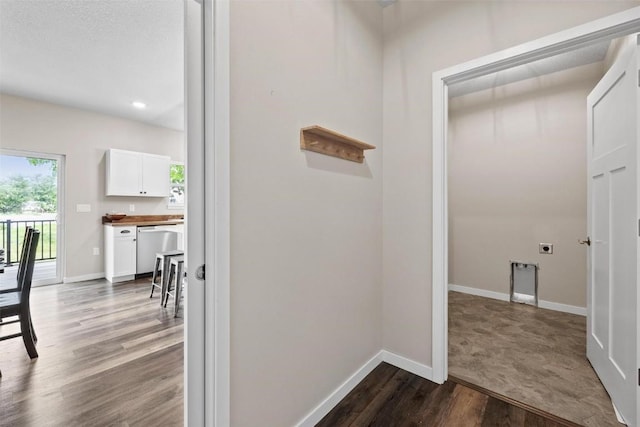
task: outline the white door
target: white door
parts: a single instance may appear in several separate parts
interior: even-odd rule
[[[638,367],[637,362],[637,308],[638,200],[637,156],[639,111],[638,64],[638,45],[631,46],[610,69],[588,97],[588,230],[591,241],[588,273],[587,356],[609,394],[615,407],[628,426],[637,426]]]
[[[125,237],[114,237],[113,250],[113,276],[116,277],[132,275],[136,275],[136,236],[135,232]]]
[[[196,278],[197,266],[205,264],[205,231],[204,132],[204,87],[203,64],[203,5],[195,0],[185,0],[185,111],[185,138],[187,147],[185,166],[186,174],[185,217],[186,222],[185,249],[185,260],[187,272],[187,284],[185,290],[184,318],[185,332],[185,400],[184,404],[185,416],[184,426],[206,426],[205,418],[205,283]]]

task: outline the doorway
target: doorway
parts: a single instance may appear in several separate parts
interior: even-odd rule
[[[94,4],[79,2],[52,7],[48,4],[20,3],[3,5],[3,17],[7,18],[13,12],[22,17],[32,13],[44,19],[27,21],[52,23],[68,29],[69,37],[44,38],[52,42],[69,40],[72,47],[59,52],[54,49],[27,49],[23,43],[8,44],[21,37],[3,37],[3,50],[6,54],[12,47],[19,51],[35,52],[47,65],[46,76],[73,63],[73,72],[63,73],[62,77],[73,80],[66,87],[61,80],[51,83],[41,82],[37,89],[70,88],[64,94],[77,94],[83,83],[100,73],[87,73],[81,77],[81,61],[87,58],[108,76],[89,86],[103,92],[76,108],[90,110],[115,95],[118,107],[104,113],[113,117],[104,119],[110,125],[118,121],[120,113],[145,119],[150,125],[188,110],[186,129],[186,185],[188,189],[186,246],[188,255],[189,290],[184,293],[184,358],[174,358],[171,364],[185,388],[177,387],[181,398],[184,392],[184,415],[189,425],[229,425],[229,108],[229,3],[212,0],[177,0],[161,2],[101,2]],[[102,256],[100,218],[105,213],[126,212],[131,215],[162,213],[167,208],[165,200],[152,206],[150,199],[137,200],[135,206],[126,198],[111,198],[108,205],[98,197],[105,192],[101,160],[107,148],[136,149],[126,146],[127,141],[142,139],[137,125],[119,129],[115,126],[97,131],[88,128],[83,116],[67,128],[74,130],[77,123],[82,132],[65,134],[54,151],[66,153],[68,188],[68,218],[81,211],[96,231],[87,229],[74,221],[73,227],[81,236],[67,238],[69,261],[85,266],[82,256],[89,255],[99,267]],[[186,68],[177,81],[185,86],[185,96],[172,96],[175,92],[160,80],[167,71],[184,66],[158,47],[163,43],[183,49]],[[74,283],[37,290],[41,292],[64,292],[77,298],[76,290],[80,285],[95,291],[92,281],[102,278],[97,268],[89,274],[73,274]],[[169,209],[178,206],[184,191],[183,183],[179,179],[172,183],[174,190]],[[156,85],[148,91],[124,81],[136,74],[141,74],[144,81]],[[168,8],[181,13],[177,22],[185,22],[182,35],[173,32],[176,13],[170,16],[164,13]],[[167,64],[144,73],[142,60],[156,59]],[[28,29],[23,20],[14,19],[11,26],[2,26],[12,31]],[[167,142],[159,130],[153,140],[154,148]],[[14,138],[10,147],[30,149],[22,139]],[[84,151],[75,148],[86,147],[96,134],[101,143]],[[118,19],[103,20],[106,13],[113,18],[128,18],[113,28],[107,28]],[[106,290],[99,297],[110,297],[114,288],[103,284]],[[123,37],[143,27],[142,36]],[[119,84],[110,91],[106,83],[109,78]],[[72,183],[78,184],[84,194],[75,194]],[[150,42],[151,46],[136,54],[135,49]],[[91,34],[76,36],[74,31],[85,29]],[[85,55],[77,52],[88,44],[90,51]],[[90,193],[98,194],[97,202],[84,196]],[[85,172],[96,180],[85,180],[79,172]],[[17,72],[12,75],[29,76],[35,73]],[[59,98],[49,97],[51,104],[59,103]],[[44,332],[39,342],[47,343]],[[58,122],[57,117],[42,123]],[[70,60],[64,60],[67,53],[74,57]],[[40,34],[55,34],[50,31],[40,31]],[[102,41],[112,43],[101,48]],[[61,62],[64,67],[50,67]],[[162,97],[170,99],[161,105]],[[106,308],[104,298],[99,305]],[[110,313],[119,312],[108,307]],[[149,341],[158,342],[151,335]],[[204,282],[205,263],[207,275]],[[100,337],[94,334],[97,343]]]
[[[587,248],[577,242],[587,235],[587,156],[585,99],[605,73],[602,60],[594,63],[450,98],[449,103],[448,163],[449,281],[449,376],[475,385],[579,424],[588,419],[600,426],[617,426],[616,417],[607,394],[586,359],[586,307]],[[512,262],[540,267],[531,276],[538,276],[536,298],[531,298],[528,305],[510,302]],[[547,254],[539,245],[544,242],[554,249]],[[518,285],[523,277],[516,275],[513,282]],[[604,48],[600,57],[607,56]]]
[[[598,42],[608,42],[613,39],[640,31],[640,10],[636,8],[596,21],[498,53],[434,73],[433,78],[433,231],[432,235],[433,287],[432,310],[433,320],[432,349],[433,379],[437,382],[444,382],[448,377],[447,340],[447,320],[448,250],[447,161],[446,148],[448,121],[448,94],[451,84],[467,82],[477,77],[486,77],[485,82],[495,80],[495,73],[506,70],[526,71],[528,65],[535,61],[551,58],[561,53],[578,50]]]
[[[47,285],[61,283],[64,273],[64,166],[64,155],[45,153],[25,152],[0,148],[0,245],[4,250],[4,258],[5,270],[17,269],[25,228],[32,227],[40,231],[42,236],[37,249],[34,273],[33,286]],[[14,277],[10,274],[4,274],[1,278]]]

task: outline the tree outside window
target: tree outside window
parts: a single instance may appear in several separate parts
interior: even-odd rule
[[[184,208],[185,190],[185,171],[183,163],[173,162],[170,166],[170,193],[168,201],[168,208],[180,209]]]
[[[56,213],[57,209],[57,161],[52,159],[32,158],[9,155],[0,155],[0,215],[7,214],[7,215]]]

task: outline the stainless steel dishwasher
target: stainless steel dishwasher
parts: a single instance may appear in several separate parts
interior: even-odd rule
[[[178,227],[174,225],[166,225],[161,226],[137,226],[137,249],[136,274],[141,274],[152,273],[154,266],[156,253],[172,250],[176,250],[178,245]]]

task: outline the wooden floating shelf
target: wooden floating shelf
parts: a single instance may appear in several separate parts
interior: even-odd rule
[[[364,150],[374,149],[377,147],[374,146],[317,125],[301,129],[300,142],[301,149],[315,152],[343,159],[360,163],[364,163]]]

